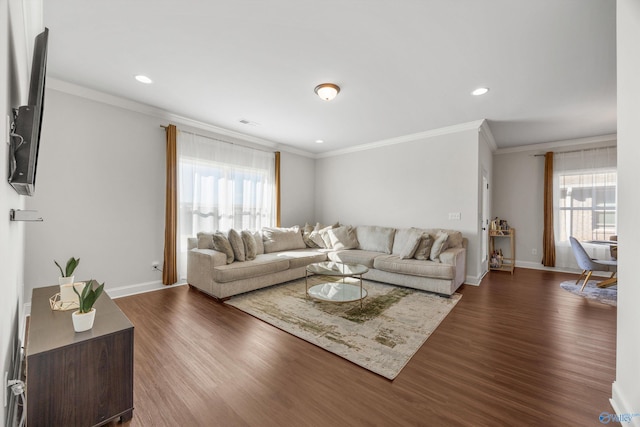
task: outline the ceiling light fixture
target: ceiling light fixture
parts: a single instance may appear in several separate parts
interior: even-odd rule
[[[487,93],[489,90],[489,88],[484,87],[480,87],[471,92],[472,95],[477,96],[483,95]]]
[[[324,83],[315,87],[314,91],[320,98],[326,101],[329,101],[335,98],[340,91],[340,87],[335,84],[329,83]]]
[[[136,75],[135,78],[137,81],[146,84],[150,84],[154,82],[148,77],[143,75],[142,75]]]
[[[315,143],[320,144],[324,143],[324,141],[320,139],[316,140],[315,139]]]

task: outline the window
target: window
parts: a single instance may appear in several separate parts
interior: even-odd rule
[[[591,173],[583,173],[559,175],[559,228],[558,232],[560,241],[567,241],[571,235],[579,240],[608,240],[612,235],[616,235],[616,193],[617,173],[613,171],[596,171]]]
[[[215,140],[179,130],[177,138],[178,152],[178,269],[180,278],[186,277],[187,238],[196,236],[199,231],[227,231],[232,228],[239,230],[259,230],[263,227],[272,227],[275,223],[275,154]]]
[[[594,240],[609,240],[611,236],[617,234],[617,158],[616,147],[607,147],[603,148],[587,149],[554,154],[554,219],[556,262],[556,267],[578,268],[568,239],[572,236],[583,242]],[[593,258],[607,258],[608,249],[601,245],[586,245],[585,248]]]

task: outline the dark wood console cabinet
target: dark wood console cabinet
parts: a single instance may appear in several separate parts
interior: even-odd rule
[[[85,427],[101,425],[118,418],[123,422],[132,418],[133,404],[133,354],[134,326],[105,292],[94,305],[97,311],[94,325],[91,330],[79,333],[74,332],[71,316],[72,311],[52,311],[48,299],[60,290],[58,286],[33,289],[31,311],[28,329],[26,352],[27,427],[50,426],[74,426]]]

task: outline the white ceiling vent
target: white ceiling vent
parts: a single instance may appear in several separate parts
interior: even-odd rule
[[[255,122],[245,119],[240,119],[239,122],[246,125],[255,126],[259,126],[259,123]]]

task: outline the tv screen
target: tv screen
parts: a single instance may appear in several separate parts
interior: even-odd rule
[[[36,37],[34,47],[28,99],[28,105],[19,107],[14,113],[14,122],[12,126],[10,154],[9,159],[9,182],[19,194],[30,196],[34,194],[42,118],[43,114],[45,88],[48,36],[48,27]]]

